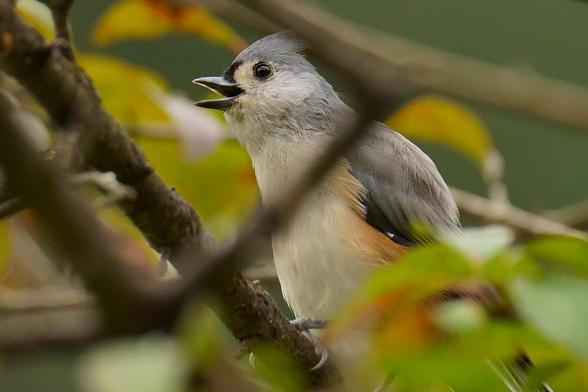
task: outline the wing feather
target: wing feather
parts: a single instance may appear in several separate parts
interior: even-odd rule
[[[366,221],[398,242],[407,241],[411,243],[426,243],[434,241],[437,235],[445,231],[460,231],[458,210],[448,188],[434,164],[428,156],[407,139],[380,123],[376,123],[368,132],[362,141],[346,156],[351,166],[351,172],[367,190],[363,203],[366,208]],[[415,232],[414,228],[417,224],[426,226],[431,230],[427,233]]]

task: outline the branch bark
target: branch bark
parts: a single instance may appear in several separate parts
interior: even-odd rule
[[[27,134],[18,115],[18,111],[4,91],[0,90],[0,164],[4,170],[9,188],[20,194],[26,204],[32,207],[40,225],[50,240],[53,248],[63,256],[81,277],[88,288],[97,295],[108,326],[118,330],[129,330],[155,324],[168,319],[167,311],[157,299],[165,293],[164,288],[148,270],[135,268],[121,256],[121,250],[113,246],[114,235],[100,223],[91,210],[73,195],[66,191],[58,176],[34,149],[25,135]]]
[[[132,140],[125,135],[120,126],[105,111],[88,77],[78,66],[53,47],[46,44],[37,32],[22,23],[15,15],[10,0],[0,0],[0,66],[27,87],[45,108],[59,128],[78,131],[83,148],[77,158],[79,168],[95,168],[101,171],[113,171],[120,182],[133,188],[138,196],[134,200],[122,203],[122,208],[156,250],[171,250],[171,261],[178,265],[181,274],[186,266],[177,264],[179,253],[186,250],[211,250],[212,240],[189,204],[174,191],[167,188]],[[318,363],[319,358],[315,352],[314,345],[286,320],[277,307],[274,301],[240,274],[232,272],[220,286],[219,298],[225,309],[238,309],[240,318],[230,317],[225,318],[228,327],[238,339],[274,342],[288,348],[295,348],[292,354],[302,365]],[[328,383],[328,370],[310,373],[311,385],[318,386]],[[177,303],[170,303],[176,308]],[[191,263],[198,262],[192,258]]]

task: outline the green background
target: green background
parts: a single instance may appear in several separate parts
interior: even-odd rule
[[[588,86],[588,4],[571,0],[385,0],[372,1],[324,0],[318,3],[347,19],[439,48],[498,64],[505,65]],[[560,207],[586,198],[588,194],[588,136],[576,130],[471,104],[491,131],[498,149],[504,155],[506,166],[505,180],[513,203],[526,209],[537,210]],[[73,26],[77,47],[81,52],[98,51],[108,53],[153,69],[162,74],[175,88],[194,98],[203,93],[189,82],[196,76],[220,74],[234,56],[223,48],[187,35],[173,35],[151,40],[118,43],[105,49],[97,48],[90,40],[91,29],[99,16],[112,1],[106,0],[76,0],[73,12]],[[75,351],[13,357],[3,365],[0,389],[15,391],[75,391],[73,360],[78,355]],[[471,162],[459,155],[438,146],[422,145],[439,166],[449,184],[483,194],[484,187],[477,170]],[[252,42],[259,34],[253,28],[231,24]],[[338,76],[325,69],[332,81]]]
[[[372,1],[323,0],[320,4],[342,17],[428,45],[480,59],[588,86],[588,5],[574,0],[385,0]],[[586,134],[563,126],[546,123],[517,114],[511,114],[478,105],[470,104],[489,128],[499,151],[503,154],[506,164],[505,180],[513,203],[526,209],[537,210],[560,207],[586,198],[588,194],[588,138]],[[73,14],[73,20],[76,42],[81,51],[100,50],[152,68],[164,75],[173,86],[191,96],[196,97],[203,92],[189,82],[196,76],[220,74],[234,56],[223,48],[188,36],[174,35],[152,40],[118,43],[105,49],[97,49],[90,40],[90,31],[96,19],[112,1],[106,0],[85,0],[76,2]],[[476,168],[468,160],[442,148],[426,145],[422,146],[437,163],[449,184],[480,193],[484,193],[484,187]],[[260,34],[251,28],[229,22],[251,42]]]

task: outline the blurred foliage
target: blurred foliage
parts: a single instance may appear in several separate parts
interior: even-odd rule
[[[214,234],[221,237],[233,232],[251,209],[257,199],[257,189],[255,179],[249,158],[246,153],[235,141],[229,140],[222,143],[209,155],[193,164],[186,162],[182,157],[179,143],[171,140],[162,140],[151,138],[138,138],[137,140],[160,175],[195,207],[207,227]]]
[[[55,31],[50,10],[43,4],[35,0],[17,0],[17,11],[20,17],[28,24],[34,28],[45,38],[51,40],[55,38]]]
[[[105,107],[117,120],[126,125],[142,124],[156,122],[168,122],[168,117],[165,111],[156,100],[168,87],[165,81],[158,75],[152,71],[140,66],[129,64],[119,59],[93,54],[85,54],[78,57],[79,64],[88,72],[101,96]]]
[[[414,99],[405,104],[386,120],[386,124],[411,139],[419,139],[444,144],[467,156],[477,164],[481,166],[486,158],[493,148],[493,144],[489,133],[486,127],[475,113],[461,104],[448,98],[437,96],[422,96]]]
[[[96,43],[102,46],[126,39],[152,38],[171,32],[182,32],[195,34],[213,42],[223,45],[235,53],[237,53],[245,47],[245,41],[227,25],[201,7],[191,4],[183,4],[171,2],[148,0],[121,0],[111,6],[102,16],[95,27],[93,34],[93,38]]]
[[[534,386],[547,379],[556,391],[588,391],[588,244],[579,240],[554,236],[533,239],[527,243],[515,243],[512,231],[497,226],[466,230],[465,236],[449,236],[437,245],[413,249],[393,265],[376,271],[323,335],[323,343],[336,346],[359,331],[373,329],[366,351],[357,354],[358,383],[380,378],[387,373],[394,375],[394,385],[397,391],[507,391],[505,365],[524,349],[537,364],[528,377]],[[77,52],[77,59],[93,80],[106,109],[125,127],[145,152],[160,176],[195,207],[208,229],[219,239],[234,233],[259,197],[249,156],[235,141],[227,139],[217,117],[187,104],[186,99],[171,90],[167,80],[148,67],[95,51]],[[146,391],[299,391],[305,388],[304,372],[278,347],[264,346],[256,352],[254,369],[244,360],[233,360],[238,345],[211,311],[196,305],[187,307],[176,331],[177,338],[160,335],[121,339],[98,344],[59,361],[77,381],[79,390],[91,392]],[[233,53],[239,51],[246,42],[226,24],[201,7],[188,3],[148,0],[122,0],[112,4],[100,18],[93,31],[93,41],[100,47],[124,40],[155,38],[167,33],[184,33],[213,42]],[[438,143],[470,159],[485,177],[498,154],[487,127],[471,109],[446,97],[422,96],[407,103],[386,122],[409,138]],[[41,370],[27,366],[27,361],[5,356],[0,363],[0,390],[27,390],[27,386],[38,386]],[[124,234],[125,250],[156,259],[136,228],[116,209],[98,211],[105,223]],[[33,0],[19,0],[19,15],[49,39],[55,36],[48,9]],[[456,290],[474,290],[491,281],[502,297],[499,307],[484,298],[462,298],[440,303],[438,293]],[[32,257],[38,250],[13,240],[5,221],[0,222],[0,269],[15,249]],[[11,222],[34,233],[34,220],[16,219]],[[197,161],[188,162],[184,157],[185,150],[196,152]],[[97,195],[83,192],[89,200]],[[34,263],[27,270],[39,270]]]

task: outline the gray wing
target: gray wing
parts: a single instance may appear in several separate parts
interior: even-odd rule
[[[363,201],[366,211],[366,221],[399,243],[406,244],[431,242],[437,233],[460,230],[458,210],[448,188],[431,159],[415,145],[399,134],[380,123],[375,123],[364,138],[346,156],[350,163],[352,175],[358,179],[367,191]],[[432,231],[426,235],[415,233],[413,227],[415,223],[425,224]]]

